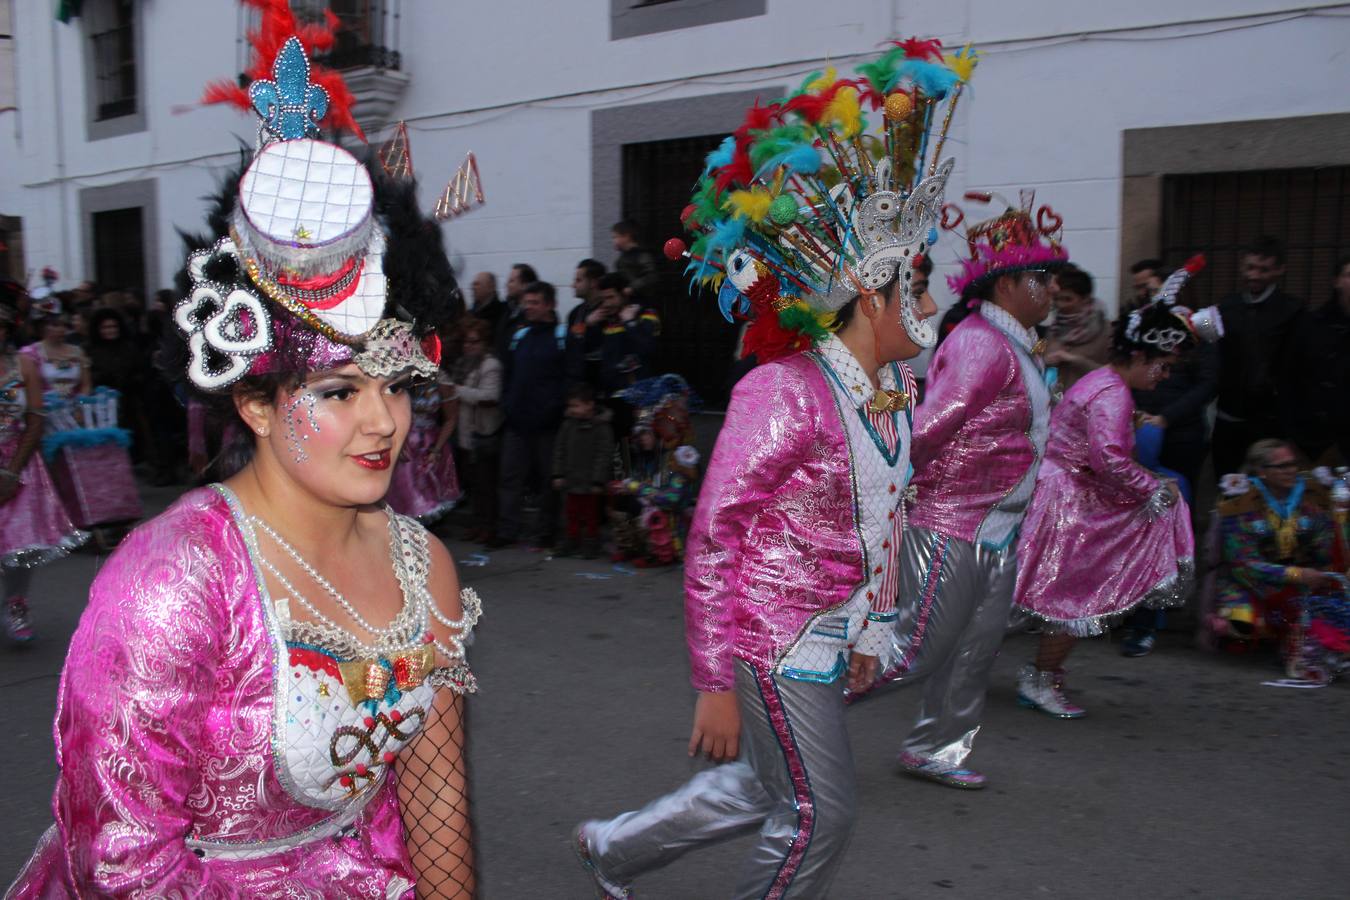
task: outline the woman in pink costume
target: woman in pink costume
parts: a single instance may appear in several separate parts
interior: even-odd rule
[[[65,341],[70,324],[58,306],[40,320],[42,340],[25,347],[19,352],[31,361],[36,371],[43,396],[51,403],[64,406],[63,415],[73,416],[65,435],[99,435],[94,441],[74,441],[47,455],[57,487],[71,518],[79,527],[91,529],[101,525],[138,519],[143,512],[124,438],[120,443],[110,437],[120,429],[97,427],[95,423],[86,420],[80,401],[90,399],[91,385],[89,361],[79,348]],[[58,422],[48,420],[48,434],[53,434]]]
[[[30,358],[12,352],[9,345],[14,323],[13,313],[0,306],[0,558],[6,631],[12,640],[25,643],[33,638],[26,596],[33,568],[62,557],[88,538],[72,524],[58,496],[38,450],[42,432],[41,396],[37,371]]]
[[[413,423],[412,428],[395,472],[386,501],[393,509],[426,525],[431,525],[455,508],[461,493],[453,455],[448,445],[455,427],[457,414],[453,401],[444,401],[439,385],[433,383],[419,386],[412,394]]]
[[[51,806],[56,820],[11,890],[10,897],[375,898],[472,897],[475,889],[464,755],[463,694],[474,689],[463,646],[480,612],[476,594],[460,590],[452,558],[420,525],[380,504],[411,423],[410,382],[437,376],[436,343],[423,340],[452,310],[421,287],[424,265],[447,265],[439,234],[417,211],[413,185],[386,183],[343,149],[310,138],[328,95],[311,85],[298,39],[281,45],[271,79],[256,77],[250,87],[266,117],[262,143],[247,168],[230,179],[211,220],[230,227],[192,242],[185,296],[173,313],[183,339],[177,350],[192,386],[237,419],[249,461],[227,481],[191,492],[129,536],[97,576],[61,677],[55,733],[59,778]],[[282,3],[264,12],[263,33],[293,21]],[[317,105],[297,116],[275,103],[277,93]],[[328,208],[329,183],[344,185],[341,208]]]
[[[1199,336],[1216,340],[1222,330],[1212,309],[1195,314],[1172,304],[1179,282],[1169,290],[1166,285],[1155,301],[1116,322],[1110,364],[1084,376],[1068,391],[1053,413],[1045,458],[1019,539],[1015,605],[1046,622],[1036,659],[1019,673],[1019,702],[1058,717],[1075,718],[1084,714],[1063,695],[1063,664],[1079,637],[1101,634],[1107,621],[1142,604],[1153,606],[1175,605],[1184,599],[1194,573],[1194,541],[1188,509],[1174,482],[1161,479],[1134,459],[1135,410],[1131,390],[1152,390],[1168,373],[1172,362]]]

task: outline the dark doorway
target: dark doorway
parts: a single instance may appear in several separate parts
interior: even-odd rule
[[[706,408],[724,409],[728,395],[728,378],[738,329],[722,318],[712,293],[691,289],[683,271],[688,260],[668,261],[661,252],[666,239],[677,236],[691,242],[680,220],[708,154],[723,140],[724,134],[623,145],[623,216],[639,224],[642,241],[657,255],[661,281],[656,298],[663,329],[654,370],[681,374],[702,398]]]
[[[94,253],[94,275],[96,284],[103,290],[132,290],[145,299],[145,254],[143,238],[143,211],[141,206],[93,213],[92,222]]]
[[[1287,249],[1287,270],[1282,286],[1290,293],[1303,298],[1323,299],[1330,293],[1335,261],[1350,250],[1350,166],[1332,167],[1176,175],[1164,177],[1162,245],[1164,260],[1169,266],[1179,265],[1195,252],[1205,253],[1209,264],[1204,277],[1195,280],[1189,302],[1197,306],[1208,305],[1237,290],[1237,270],[1241,248],[1263,234],[1283,240]]]

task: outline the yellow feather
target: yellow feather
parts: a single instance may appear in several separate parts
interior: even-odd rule
[[[979,54],[968,43],[960,52],[944,55],[944,61],[949,69],[956,74],[962,83],[968,82],[979,59]]]
[[[748,219],[757,224],[763,222],[768,215],[773,198],[767,190],[761,187],[755,187],[748,191],[742,190],[734,191],[728,196],[727,205],[734,216]]]
[[[806,90],[811,92],[818,93],[826,89],[836,81],[837,77],[837,72],[834,66],[829,66],[819,78],[806,85]]]
[[[824,110],[823,121],[836,123],[842,138],[846,140],[850,139],[861,131],[861,111],[858,92],[854,87],[840,89]]]

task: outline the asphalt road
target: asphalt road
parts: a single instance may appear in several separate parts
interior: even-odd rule
[[[1127,661],[1105,639],[1083,643],[1071,661],[1070,687],[1089,717],[1065,723],[1015,706],[1014,671],[1032,653],[1034,637],[1013,635],[995,669],[985,726],[971,762],[992,780],[984,792],[962,792],[895,776],[891,758],[918,701],[915,689],[893,691],[853,708],[849,720],[860,776],[861,816],[831,898],[1342,898],[1350,894],[1350,682],[1319,690],[1284,690],[1261,685],[1279,674],[1268,658],[1212,656],[1193,649],[1184,634],[1168,634],[1152,657]],[[618,572],[607,563],[560,560],[508,549],[460,572],[480,592],[486,609],[470,659],[483,687],[471,703],[472,777],[484,900],[552,900],[593,896],[568,848],[568,831],[581,818],[613,815],[677,786],[697,768],[685,755],[692,704],[684,653],[679,574],[675,571]],[[57,676],[99,557],[82,553],[38,572],[32,606],[39,639],[29,649],[0,651],[7,739],[0,878],[11,878],[50,821],[49,800],[55,774],[50,733]],[[748,839],[695,852],[638,883],[643,900],[700,900],[728,895]],[[467,561],[477,548],[451,543],[456,558]],[[171,492],[146,497],[151,508],[162,508]]]

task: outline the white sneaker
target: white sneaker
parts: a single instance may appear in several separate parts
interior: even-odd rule
[[[1019,670],[1018,681],[1018,701],[1020,705],[1038,710],[1059,718],[1078,718],[1085,715],[1085,711],[1069,702],[1063,692],[1063,671],[1040,671],[1030,664]]]

